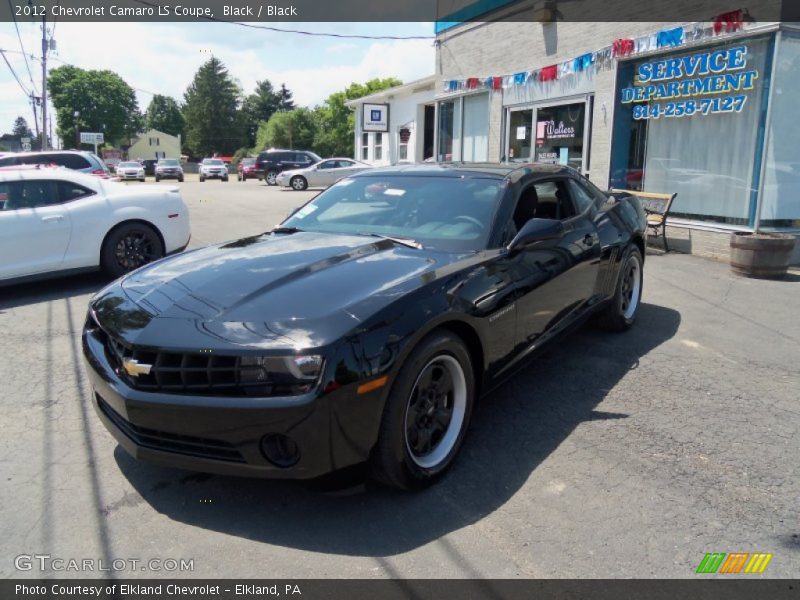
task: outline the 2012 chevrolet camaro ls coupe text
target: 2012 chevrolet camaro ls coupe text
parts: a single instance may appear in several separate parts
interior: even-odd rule
[[[98,416],[132,456],[164,465],[216,473],[288,478],[308,478],[367,461],[375,477],[390,485],[411,489],[433,481],[451,465],[467,431],[474,403],[548,341],[591,315],[607,329],[624,330],[634,322],[641,297],[646,229],[644,214],[635,197],[609,197],[571,169],[552,165],[422,165],[370,170],[342,180],[307,203],[271,232],[170,257],[144,267],[107,286],[92,299],[82,340]]]

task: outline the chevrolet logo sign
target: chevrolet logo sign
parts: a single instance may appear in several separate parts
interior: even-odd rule
[[[143,364],[134,359],[124,359],[122,362],[122,367],[129,376],[136,377],[139,375],[146,375],[150,373],[152,365],[148,364]]]

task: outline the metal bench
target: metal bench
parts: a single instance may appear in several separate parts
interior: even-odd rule
[[[646,214],[647,227],[652,230],[656,238],[660,234],[663,240],[665,252],[669,252],[668,242],[666,235],[666,222],[673,202],[678,194],[657,193],[618,189],[611,189],[610,193],[623,193],[635,196],[640,199],[643,208]]]

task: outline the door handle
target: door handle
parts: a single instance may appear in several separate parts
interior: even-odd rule
[[[50,216],[46,216],[41,219],[44,222],[58,222],[63,221],[63,216],[61,215],[54,215]]]
[[[586,246],[592,246],[594,243],[594,239],[592,235],[587,233],[584,237],[583,241]]]

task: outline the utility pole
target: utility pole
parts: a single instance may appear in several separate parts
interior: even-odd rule
[[[37,138],[39,137],[40,131],[38,122],[37,99],[32,92],[30,98],[33,111],[34,120],[35,124],[35,129]]]
[[[47,78],[46,62],[48,46],[46,23],[46,10],[42,16],[42,122],[41,145],[41,150],[44,151],[48,149],[47,144],[47,88],[46,90]]]

